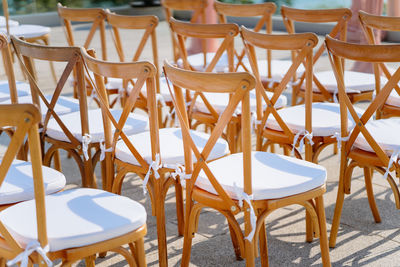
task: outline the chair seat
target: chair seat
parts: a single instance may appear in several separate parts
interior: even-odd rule
[[[400,97],[398,93],[396,92],[398,91],[393,90],[388,97],[386,101],[386,104],[393,106],[400,107]],[[374,96],[375,98],[375,93]]]
[[[51,195],[45,197],[46,209],[47,234],[49,243],[50,251],[56,251],[69,248],[85,246],[117,237],[138,229],[146,223],[146,212],[144,207],[139,203],[128,198],[100,190],[94,189],[82,188],[69,190]],[[37,234],[35,202],[32,200],[20,203],[6,209],[0,213],[0,220],[20,245],[25,246],[32,241],[37,240]]]
[[[187,59],[189,63],[194,69],[194,70],[201,71],[205,71],[204,62],[204,54],[202,53],[198,53],[187,56]],[[228,56],[226,52],[225,51],[219,59],[216,65],[213,70],[215,72],[228,72],[228,67],[229,63],[228,60]],[[216,53],[214,52],[210,52],[206,53],[206,67],[210,64]],[[182,59],[178,59],[177,64],[179,67],[183,67],[183,61]],[[236,65],[237,60],[236,57],[234,61]]]
[[[10,35],[13,35],[17,37],[31,38],[35,38],[43,36],[50,33],[51,29],[48,27],[37,25],[24,24],[22,25],[17,26],[13,27],[10,27]],[[5,28],[0,28],[0,32],[5,33],[7,33]]]
[[[89,130],[91,137],[91,143],[97,143],[104,139],[104,132],[102,116],[101,109],[93,109],[88,111]],[[126,123],[123,129],[126,134],[130,135],[145,131],[148,127],[148,119],[146,116],[134,113],[130,113]],[[59,116],[69,131],[80,141],[82,141],[81,126],[80,112],[74,112]],[[54,118],[50,118],[47,128],[47,135],[52,138],[58,140],[68,142],[70,141],[63,131]],[[118,121],[121,115],[122,110],[118,110],[110,110],[115,119]],[[113,131],[116,129],[112,126]]]
[[[162,163],[169,164],[178,164],[185,165],[182,135],[180,128],[164,128],[159,130],[160,154]],[[145,132],[130,136],[129,139],[142,157],[149,164],[152,162],[150,136],[150,132]],[[132,154],[124,142],[121,140],[117,142],[115,153],[115,157],[122,161],[135,165],[140,165]],[[228,144],[224,139],[220,138],[217,142],[208,158],[210,160],[218,158],[228,154],[229,152],[229,148]],[[209,134],[192,130],[191,131],[191,135],[199,151],[202,151],[210,136]],[[196,162],[196,158],[194,156],[192,161]]]
[[[0,16],[0,27],[6,27],[6,18],[4,16]],[[10,19],[8,20],[9,26],[10,27],[14,27],[19,25],[19,22],[14,20],[10,20]]]
[[[312,131],[314,136],[330,136],[335,134],[335,132],[340,133],[341,129],[340,112],[340,108],[339,104],[333,103],[312,103]],[[278,113],[289,128],[296,134],[305,130],[305,104],[301,105],[293,106],[279,110]],[[265,127],[280,131],[282,130],[274,116],[270,114]],[[348,119],[348,126],[350,130],[354,127],[354,122],[349,114]],[[356,108],[356,112],[360,115],[364,112],[360,109]]]
[[[79,106],[79,100],[77,99],[71,98],[73,97],[60,96],[58,99],[54,109],[56,113],[60,115],[69,113],[77,111],[79,111],[80,107]],[[18,99],[18,103],[32,103],[32,97],[30,96],[25,96],[23,97],[19,97]],[[48,109],[44,103],[40,98],[40,104],[42,117],[44,118]],[[44,95],[48,102],[52,101],[51,100],[53,95]],[[1,104],[9,104],[12,102],[9,100],[5,101],[0,103]]]
[[[218,113],[222,113],[228,105],[229,101],[229,95],[225,93],[203,93],[208,101]],[[210,112],[206,105],[205,105],[203,100],[199,96],[196,100],[195,107],[200,111],[206,113]],[[250,93],[250,108],[251,112],[256,112],[257,105],[256,100],[256,93],[253,89]],[[287,104],[287,99],[285,95],[280,95],[276,103],[275,104],[275,108],[279,109],[285,107]],[[266,93],[269,98],[272,98],[273,93],[267,91]],[[238,112],[242,111],[241,110],[241,102],[238,107]],[[267,106],[264,100],[263,102],[265,107]]]
[[[0,188],[0,205],[10,204],[19,202],[29,200],[34,198],[34,188],[32,174],[32,164],[29,162],[18,160],[14,160],[10,167],[5,179]],[[59,191],[63,189],[66,183],[66,178],[62,173],[48,167],[42,166],[43,176],[43,181],[45,189],[45,194],[51,194]]]
[[[272,80],[275,80],[279,82],[286,74],[293,62],[290,60],[271,60],[271,76]],[[258,65],[258,70],[262,78],[265,79],[266,76],[268,72],[267,61],[267,60],[263,59],[265,60],[259,60],[257,61]],[[249,61],[246,57],[243,61],[244,64],[249,71],[252,72],[252,69]],[[305,70],[304,66],[300,65],[296,72],[299,77]],[[243,71],[243,68],[239,68],[239,70]]]
[[[374,74],[360,72],[350,71],[344,71],[344,82],[346,86],[346,93],[357,93],[371,91],[375,91],[375,78]],[[338,92],[337,82],[332,70],[327,71],[315,72],[314,74],[317,78],[326,88],[328,92],[334,93]],[[314,84],[313,91],[319,91],[317,87]]]
[[[390,155],[396,151],[400,150],[400,137],[399,133],[400,129],[400,118],[387,118],[389,119],[372,120],[368,121],[366,125],[367,129],[374,139],[384,151],[386,154]],[[374,151],[370,146],[365,138],[361,132],[357,137],[354,143],[354,146],[365,151],[374,152]]]
[[[253,199],[257,200],[281,198],[306,192],[325,184],[327,173],[325,168],[319,165],[291,157],[265,152],[252,152],[251,156],[252,166],[252,183]],[[243,153],[237,153],[214,161],[208,164],[211,171],[219,183],[231,198],[235,199],[240,199],[236,192],[243,192]],[[203,171],[201,171],[196,181],[196,186],[215,195],[216,191]]]
[[[1,81],[0,82],[0,102],[2,102],[10,99],[10,89],[8,83],[8,81],[3,81],[5,80]],[[16,83],[17,93],[18,97],[21,97],[30,95],[30,87],[28,83],[17,81]]]

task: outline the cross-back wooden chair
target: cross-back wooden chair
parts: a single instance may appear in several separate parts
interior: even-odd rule
[[[359,20],[369,44],[377,44],[374,35],[374,30],[395,31],[400,31],[399,22],[400,24],[400,19],[397,17],[392,17],[375,15],[360,11],[359,14]],[[396,86],[382,106],[378,108],[376,116],[379,118],[386,118],[394,116],[400,116],[400,87]],[[374,71],[376,79],[380,80],[382,74],[387,80],[392,76],[391,69],[383,63],[374,64]],[[381,84],[380,82],[376,82],[376,92],[379,93]]]
[[[191,11],[192,13],[190,23],[195,23],[199,20],[202,24],[206,23],[206,17],[205,10],[207,6],[207,0],[162,0],[161,3],[163,7],[166,17],[167,22],[169,23],[170,19],[174,17],[174,11]],[[179,52],[178,44],[174,35],[173,31],[171,31],[172,46],[173,50],[174,61],[177,62],[181,56]],[[206,43],[202,42],[203,56],[203,60],[202,64],[206,65],[207,51]]]
[[[36,264],[40,266],[50,266],[54,260],[62,259],[62,266],[71,266],[75,262],[84,258],[88,266],[94,266],[94,261],[98,252],[113,251],[122,255],[127,261],[130,266],[146,266],[145,253],[143,239],[146,233],[146,212],[143,206],[137,202],[102,190],[83,188],[69,190],[46,196],[47,186],[44,176],[49,175],[49,171],[42,167],[41,148],[38,123],[42,121],[38,108],[31,104],[15,104],[13,105],[0,105],[0,126],[10,126],[15,127],[15,132],[3,157],[0,166],[0,188],[6,187],[10,177],[15,179],[15,172],[22,171],[32,173],[31,182],[34,190],[31,194],[33,199],[18,203],[1,211],[0,216],[0,231],[1,235],[0,262],[2,266],[19,264],[25,266]],[[17,167],[14,159],[27,135],[31,162]],[[121,246],[129,244],[131,253]],[[52,169],[53,175],[57,175],[57,171]]]
[[[186,173],[191,175],[186,187],[186,217],[183,252],[181,266],[188,266],[190,259],[192,240],[197,228],[200,211],[207,206],[222,213],[228,220],[234,246],[237,253],[246,260],[246,266],[254,266],[257,244],[259,240],[262,266],[268,266],[266,235],[264,220],[268,214],[277,208],[296,203],[305,206],[313,215],[314,231],[320,235],[322,261],[325,266],[330,266],[324,211],[322,196],[325,191],[326,172],[323,167],[304,161],[279,155],[263,152],[251,152],[251,118],[249,92],[256,84],[254,77],[248,73],[208,73],[194,72],[177,68],[165,62],[165,70],[167,77],[174,86],[173,100],[181,126],[185,149]],[[202,92],[231,94],[230,102],[221,115],[204,148],[200,150],[196,147],[190,134],[188,116],[182,89]],[[243,152],[229,155],[207,163],[210,153],[237,108],[241,102],[242,138],[241,146]],[[283,178],[292,183],[299,183],[294,193],[284,189],[275,191],[268,181],[276,181]],[[298,174],[310,177],[313,182],[309,184],[299,181],[287,170],[299,167]],[[239,212],[244,212],[244,233],[235,217]]]
[[[115,63],[101,61],[83,52],[88,69],[94,73],[96,80],[95,89],[100,97],[100,105],[103,111],[103,117],[105,122],[106,146],[111,150],[106,155],[106,163],[115,164],[117,171],[115,178],[111,170],[108,175],[113,192],[120,193],[126,173],[137,173],[143,180],[143,188],[148,190],[152,205],[152,213],[157,219],[157,228],[159,259],[160,266],[167,266],[167,248],[165,226],[165,198],[170,185],[175,185],[178,226],[178,235],[183,235],[184,220],[182,187],[180,179],[184,179],[184,154],[182,140],[179,128],[158,128],[157,103],[156,97],[155,82],[157,75],[157,69],[150,62],[137,62]],[[108,109],[103,78],[104,76],[122,79],[136,79],[136,83],[127,99],[122,115],[118,120],[111,117]],[[138,95],[145,86],[146,90],[150,129],[140,134],[131,135],[122,128],[126,123],[126,118],[137,100]],[[214,158],[218,158],[228,153],[228,146],[225,140],[219,140],[219,149],[214,152]],[[201,148],[206,142],[210,135],[194,131],[191,133],[197,137],[196,144]],[[111,125],[118,129],[113,135],[109,134]]]
[[[399,190],[390,172],[396,170],[396,176],[399,177],[400,166],[398,162],[398,156],[400,149],[400,140],[398,135],[398,131],[400,123],[399,118],[392,118],[375,120],[373,117],[374,113],[383,105],[388,97],[396,88],[400,79],[400,69],[397,69],[377,94],[363,114],[358,115],[349,97],[345,92],[345,81],[343,77],[343,69],[342,58],[379,64],[383,63],[400,62],[400,45],[363,45],[346,43],[334,39],[328,36],[326,39],[326,44],[337,81],[339,90],[339,99],[341,107],[341,122],[342,126],[341,135],[344,141],[341,149],[340,158],[340,172],[338,192],[330,237],[330,247],[335,246],[345,194],[350,194],[351,184],[351,178],[353,170],[357,166],[363,168],[367,194],[369,203],[375,222],[380,222],[381,220],[374,197],[372,185],[372,179],[373,169],[382,174],[386,178],[392,189],[397,209],[400,209],[400,195]],[[348,112],[355,123],[355,127],[350,131],[347,126],[348,122]]]
[[[256,94],[258,103],[256,115],[257,115],[256,131],[257,137],[256,149],[259,151],[266,151],[268,145],[275,143],[282,145],[285,149],[286,155],[291,149],[297,158],[302,158],[301,151],[305,144],[305,160],[317,163],[320,152],[327,146],[336,142],[335,133],[340,132],[340,109],[339,104],[331,103],[312,103],[312,99],[313,93],[312,88],[313,66],[312,57],[313,49],[318,43],[318,39],[316,35],[312,33],[281,35],[276,35],[257,33],[242,26],[241,33],[251,66],[257,80]],[[281,81],[276,87],[273,95],[268,95],[262,86],[262,82],[257,63],[256,49],[259,49],[296,51],[296,55],[290,68]],[[301,64],[305,65],[305,74],[301,82],[305,84],[306,89],[305,94],[305,104],[287,107],[277,110],[276,103],[278,99],[292,79]],[[295,147],[300,144],[299,150]]]
[[[350,9],[344,8],[336,9],[308,10],[298,9],[282,6],[281,12],[286,29],[291,34],[295,32],[295,22],[312,23],[326,23],[330,22],[335,24],[329,35],[334,38],[338,36],[342,40],[346,40],[347,28],[347,24],[350,19],[352,14]],[[352,102],[356,102],[364,100],[370,100],[375,89],[375,79],[373,74],[345,70],[345,78],[348,85],[347,90]],[[313,101],[324,101],[335,102],[337,98],[337,87],[333,72],[332,70],[315,72],[313,76]],[[305,92],[303,84],[300,83],[292,87],[292,105],[297,104],[299,97],[304,99]],[[325,50],[323,43],[314,54],[313,61],[314,66]]]
[[[9,15],[8,2],[7,0],[2,0],[3,13],[5,18],[6,23],[6,27],[0,30],[0,32],[5,33],[9,36],[14,35],[20,37],[24,37],[26,41],[33,43],[43,44],[48,45],[50,44],[49,40],[49,36],[51,29],[47,27],[39,25],[23,24],[18,24],[13,23],[13,21],[9,19]],[[56,83],[57,80],[57,76],[55,71],[54,64],[50,61],[50,70],[53,78]]]

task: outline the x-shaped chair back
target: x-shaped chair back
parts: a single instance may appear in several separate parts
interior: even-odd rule
[[[335,23],[335,25],[332,29],[328,35],[334,38],[339,35],[339,38],[344,41],[346,40],[347,28],[347,24],[350,19],[352,15],[351,10],[347,8],[332,9],[322,10],[308,10],[298,9],[282,6],[281,8],[281,12],[286,30],[291,34],[295,33],[295,22],[312,23]],[[313,77],[313,81],[322,95],[324,96],[325,100],[329,101],[333,101],[333,96],[314,75]],[[321,45],[314,54],[313,59],[314,66],[318,60],[325,50],[325,46]]]
[[[396,17],[379,16],[377,15],[369,14],[363,11],[359,11],[359,20],[369,44],[377,44],[374,35],[374,30],[393,31],[400,31],[400,18]],[[395,116],[400,116],[400,107],[385,104],[377,110],[377,118]],[[375,80],[380,81],[382,72],[388,80],[392,75],[387,67],[383,62],[381,62],[374,64]],[[379,93],[381,84],[381,82],[376,82],[376,92]],[[400,87],[396,84],[394,88],[400,96]]]
[[[257,107],[257,120],[261,122],[257,126],[257,133],[261,135],[266,126],[267,120],[271,114],[276,120],[285,135],[285,143],[293,143],[295,135],[281,117],[274,106],[279,97],[283,92],[291,81],[300,65],[304,63],[305,69],[305,73],[302,79],[306,81],[306,100],[305,107],[306,111],[305,130],[311,133],[312,129],[311,121],[312,113],[312,70],[313,62],[312,58],[313,48],[318,44],[318,39],[316,35],[312,33],[295,34],[285,35],[275,35],[259,33],[250,30],[242,26],[241,30],[241,34],[244,44],[252,69],[257,81],[256,89]],[[272,98],[268,97],[262,83],[257,64],[257,57],[255,52],[256,48],[275,50],[293,50],[297,52],[288,71],[275,89]],[[265,101],[267,108],[264,110],[265,105],[262,105]],[[306,158],[309,158],[308,154],[306,149]]]
[[[227,17],[260,17],[257,23],[253,29],[256,32],[258,32],[265,27],[266,31],[268,34],[272,33],[272,16],[276,10],[276,6],[273,2],[269,2],[257,4],[234,4],[226,3],[215,1],[214,6],[219,18],[220,23],[227,23]],[[239,52],[235,49],[235,55],[238,61],[235,68],[236,72],[240,65],[247,71],[249,71],[243,63],[242,61],[245,54],[245,50],[243,49]],[[267,52],[267,60],[268,78],[271,78],[271,52],[269,49]]]
[[[196,23],[199,19],[202,24],[206,23],[206,17],[205,10],[207,6],[207,0],[162,0],[161,3],[164,9],[166,17],[167,22],[170,23],[170,19],[174,17],[174,11],[192,11],[191,20],[190,18],[190,23]],[[171,35],[173,47],[174,60],[176,63],[180,56],[177,42],[172,31],[171,30]],[[203,50],[204,58],[206,58],[207,48],[205,42],[202,42],[202,46]]]
[[[140,62],[108,62],[96,59],[94,54],[90,55],[82,49],[83,57],[88,70],[94,72],[95,82],[90,80],[94,89],[99,97],[99,105],[102,111],[104,127],[105,141],[105,145],[107,149],[112,148],[112,152],[106,152],[105,158],[107,165],[107,177],[108,182],[112,182],[113,172],[112,162],[115,152],[115,147],[118,140],[122,139],[132,154],[142,167],[141,172],[146,173],[149,168],[149,164],[145,161],[124,132],[123,128],[137,100],[142,88],[146,87],[148,100],[147,104],[151,136],[151,148],[153,161],[156,160],[156,154],[159,154],[158,121],[156,99],[155,81],[157,73],[155,66],[151,63],[146,61]],[[120,118],[116,120],[110,111],[105,85],[104,77],[109,77],[127,80],[135,79],[136,83],[130,92],[122,111]],[[115,126],[115,131],[113,135],[111,126]]]
[[[121,40],[120,29],[125,29],[136,30],[135,33],[139,30],[145,30],[142,36],[140,39],[139,44],[135,50],[132,46],[128,46],[133,50],[133,55],[131,61],[134,62],[139,61],[143,55],[143,50],[150,37],[153,56],[153,63],[156,67],[158,74],[158,52],[157,47],[156,28],[158,24],[158,18],[155,16],[127,16],[119,15],[106,11],[106,16],[108,24],[112,27],[113,39],[117,52],[120,62],[130,62],[126,60],[126,54],[123,48],[123,43]],[[134,80],[124,81],[123,87],[126,89],[129,83],[134,86]],[[159,92],[159,80],[157,77],[156,84],[157,92]],[[142,99],[146,99],[141,92],[139,97]]]
[[[18,103],[18,98],[16,84],[14,71],[12,61],[11,53],[8,39],[6,35],[4,34],[0,34],[0,44],[1,54],[3,59],[3,63],[8,82],[9,89],[11,102],[13,104]]]
[[[23,144],[26,136],[28,140],[32,169],[36,210],[37,236],[41,247],[45,247],[48,243],[46,225],[45,202],[45,190],[43,182],[42,169],[42,160],[39,136],[38,124],[41,120],[41,115],[37,107],[31,104],[14,104],[10,105],[0,105],[0,127],[10,126],[16,128],[0,164],[0,187],[4,181],[12,163]],[[0,248],[2,255],[8,255],[7,258],[10,259],[14,258],[25,250],[12,236],[0,220],[0,233],[5,242],[1,248]],[[39,266],[47,266],[43,261],[39,261]]]
[[[176,111],[181,127],[183,140],[185,151],[185,163],[186,173],[192,174],[186,189],[190,191],[193,187],[201,170],[203,170],[217,193],[224,201],[228,209],[234,206],[233,212],[239,212],[240,209],[237,203],[233,201],[218,182],[214,175],[210,170],[207,164],[210,153],[232,117],[239,104],[242,103],[241,112],[241,123],[242,145],[244,172],[244,192],[248,194],[252,194],[251,174],[251,141],[249,91],[255,87],[255,79],[250,73],[213,73],[195,72],[181,69],[173,66],[166,61],[164,65],[164,70],[168,80],[172,83],[174,92],[170,89]],[[203,150],[199,151],[190,135],[189,120],[182,89],[200,93],[226,93],[231,95],[229,103],[224,111],[220,116]],[[193,165],[192,152],[197,160],[193,169]]]
[[[40,100],[46,105],[47,109],[44,119],[41,124],[42,130],[42,139],[45,136],[48,123],[50,118],[54,118],[69,140],[72,146],[78,149],[82,149],[81,143],[68,129],[55,111],[55,107],[68,79],[72,74],[73,70],[76,71],[78,95],[81,120],[81,130],[82,136],[89,134],[88,119],[88,110],[85,89],[85,84],[83,68],[83,64],[80,52],[80,48],[76,47],[54,47],[32,44],[12,36],[11,41],[24,72],[28,78],[30,85],[32,98],[32,102],[40,108]],[[66,66],[56,85],[50,103],[46,98],[44,92],[38,84],[37,77],[32,64],[32,60],[39,60],[59,62],[65,62]]]
[[[339,100],[341,107],[341,134],[344,138],[348,137],[348,141],[343,141],[342,150],[343,148],[346,158],[351,151],[354,143],[358,136],[362,134],[376,155],[380,162],[379,166],[389,166],[390,158],[379,145],[365,126],[369,120],[373,119],[374,114],[380,106],[382,106],[389,95],[400,81],[400,68],[389,78],[387,82],[377,94],[373,101],[369,105],[360,118],[345,91],[345,86],[343,76],[343,69],[342,58],[374,63],[389,62],[400,62],[400,45],[364,45],[352,44],[339,41],[327,36],[325,40],[334,72],[337,80],[339,92]],[[354,129],[349,134],[347,125],[348,121],[348,112],[355,123]],[[396,169],[399,167],[396,161],[393,164]]]

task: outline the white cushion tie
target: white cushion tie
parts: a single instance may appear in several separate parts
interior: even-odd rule
[[[293,143],[292,153],[294,156],[295,147],[300,136],[300,135],[304,135],[300,140],[299,148],[299,152],[302,153],[305,141],[305,139],[308,139],[311,145],[315,144],[314,143],[312,139],[313,138],[313,134],[312,132],[310,133],[306,130],[304,131],[298,132],[295,136]]]
[[[185,188],[186,186],[186,179],[191,179],[191,174],[186,174],[185,171],[185,167],[180,164],[163,164],[164,167],[174,169],[175,171],[170,174],[175,180],[176,180],[179,176],[181,185]]]
[[[160,177],[158,170],[163,167],[162,166],[159,153],[155,155],[156,158],[149,166],[148,172],[147,172],[145,177],[143,181],[143,192],[145,196],[147,193],[146,186],[150,177],[151,172],[153,171],[155,179],[159,179]]]
[[[383,177],[385,179],[387,179],[387,177],[394,162],[396,162],[397,163],[399,155],[400,155],[400,150],[395,150],[397,151],[394,151],[390,158],[390,160],[387,168],[385,173]]]
[[[335,132],[331,137],[335,138],[337,141],[337,147],[339,151],[341,149],[341,145],[343,141],[347,141],[349,140],[349,136],[345,137],[343,137],[342,138],[341,133],[337,132]]]
[[[96,89],[92,89],[92,91],[89,97],[90,97],[89,106],[91,106],[95,100],[98,100],[97,94],[95,90]]]
[[[105,153],[107,152],[111,152],[113,151],[112,147],[106,149],[105,144],[105,142],[103,138],[100,142],[100,150],[101,152],[100,157],[100,161],[103,161],[105,158]]]
[[[301,80],[296,81],[298,82],[289,81],[287,85],[288,90],[289,89],[293,89],[293,86],[298,86],[300,84]]]
[[[92,138],[90,134],[85,134],[82,138],[82,149],[86,162],[89,158],[88,151],[89,146],[90,142],[91,144]]]
[[[281,81],[277,79],[265,77],[265,78],[262,79],[265,81],[266,81],[266,86],[267,88],[271,85],[272,87],[274,83],[280,83]]]
[[[46,245],[43,249],[41,246],[39,242],[35,240],[36,241],[33,241],[29,242],[24,251],[17,255],[14,259],[7,261],[7,265],[10,266],[20,263],[20,267],[28,267],[29,257],[32,253],[36,251],[43,259],[47,265],[47,266],[51,267],[53,265],[52,261],[48,258],[46,254],[49,250],[49,245]]]
[[[156,95],[156,102],[161,104],[162,107],[165,107],[166,105],[166,103],[164,98],[162,94],[158,93]]]
[[[242,193],[236,185],[236,183],[234,183],[234,187],[235,193],[237,197],[239,202],[239,205],[242,209],[243,205],[243,200],[247,202],[249,206],[250,212],[250,221],[252,229],[248,236],[247,236],[244,238],[251,242],[254,236],[256,228],[257,217],[256,217],[255,213],[251,200],[253,200],[253,195],[249,195],[243,191]]]
[[[251,129],[253,134],[257,128],[257,125],[261,125],[262,121],[261,120],[257,120],[257,117],[255,113],[252,113],[251,118]]]

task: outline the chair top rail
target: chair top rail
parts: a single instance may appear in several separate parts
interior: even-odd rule
[[[109,11],[106,11],[106,18],[109,25],[116,27],[126,29],[144,29],[148,27],[149,26],[154,27],[158,25],[159,21],[157,16],[150,15],[138,16],[133,16],[121,15],[113,13]]]
[[[303,22],[310,23],[320,23],[337,22],[343,19],[347,20],[351,18],[352,14],[351,10],[347,8],[330,9],[310,10],[301,9],[293,8],[285,6],[281,6],[281,13],[283,17],[293,21]]]
[[[201,8],[205,8],[207,5],[207,1],[205,0],[162,0],[161,3],[163,7],[175,10],[189,11]]]
[[[359,18],[360,22],[366,26],[382,30],[391,31],[400,31],[400,17],[381,16],[367,13],[367,12],[360,10],[359,13]]]
[[[59,16],[64,19],[66,20],[80,22],[90,22],[95,21],[95,20],[100,18],[100,19],[105,17],[105,12],[103,9],[99,8],[70,8],[66,7],[59,3],[58,3],[57,7]]]
[[[217,13],[222,14],[226,16],[239,17],[261,16],[269,14],[270,17],[276,10],[276,5],[272,2],[268,2],[256,4],[236,4],[224,3],[219,1],[215,1],[214,6]]]
[[[238,25],[229,23],[227,24],[195,24],[187,22],[181,21],[171,18],[170,23],[171,29],[176,33],[180,35],[188,37],[207,38],[224,38],[228,35],[235,36],[239,33],[239,29]]]

